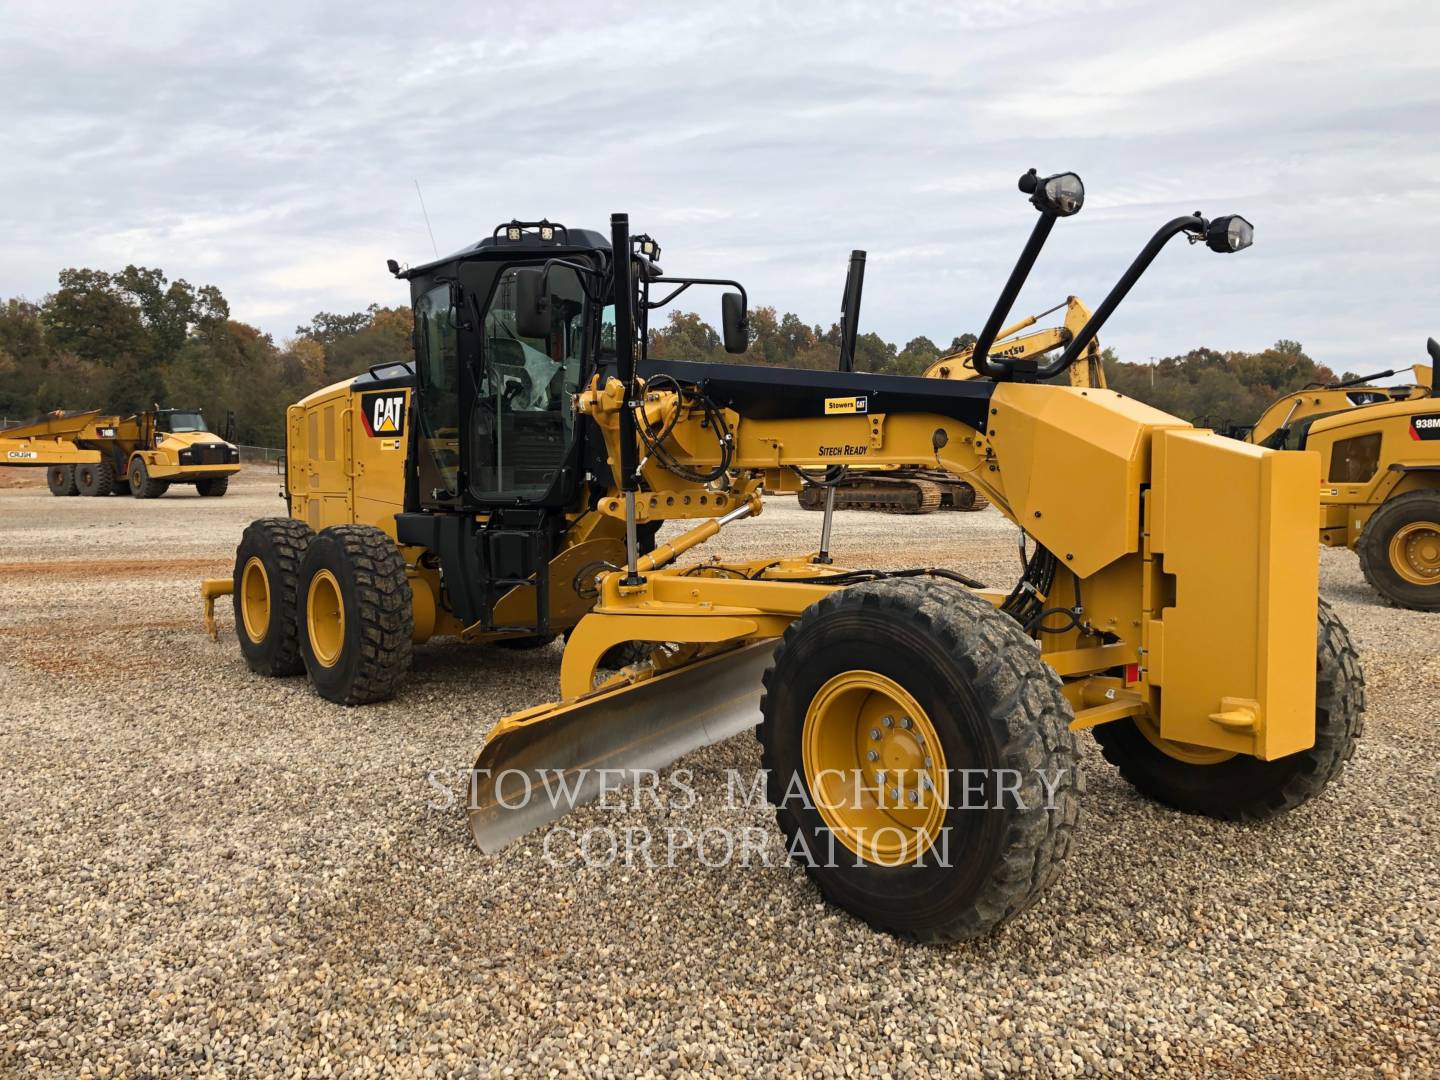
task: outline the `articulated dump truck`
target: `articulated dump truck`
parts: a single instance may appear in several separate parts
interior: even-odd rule
[[[207,606],[231,594],[239,646],[250,669],[266,677],[304,674],[327,700],[358,705],[398,693],[415,644],[437,633],[520,648],[566,635],[557,699],[502,718],[483,739],[466,794],[469,825],[480,848],[490,853],[595,797],[614,777],[661,769],[696,747],[753,732],[783,842],[828,900],[883,930],[926,942],[984,935],[1029,906],[1055,877],[1074,837],[1083,789],[1078,740],[1087,730],[1138,791],[1179,810],[1236,822],[1271,818],[1321,793],[1351,755],[1364,713],[1363,677],[1344,625],[1318,597],[1317,458],[1228,440],[1106,389],[1057,384],[1167,241],[1182,234],[1220,253],[1248,247],[1253,231],[1242,217],[1180,216],[1163,225],[1059,356],[998,358],[988,352],[1053,225],[1081,210],[1085,191],[1077,175],[1031,173],[1019,182],[1039,219],[973,350],[976,379],[932,379],[649,359],[644,352],[649,314],[691,288],[719,286],[726,350],[748,347],[747,293],[737,281],[666,275],[656,242],[614,214],[608,236],[549,222],[510,222],[456,255],[393,273],[409,283],[416,321],[414,360],[320,391],[289,410],[288,517],[262,518],[244,530],[231,577],[202,584]],[[951,566],[843,567],[831,556],[832,513],[823,514],[816,550],[744,560],[697,557],[707,540],[762,514],[766,493],[796,491],[803,474],[838,465],[934,468],[969,482],[1022,531],[1026,562],[1018,581],[984,583]]]
[[[71,412],[57,411],[0,432],[0,461],[9,466],[46,467],[49,490],[56,496],[129,494],[145,500],[161,496],[174,484],[194,485],[201,497],[221,497],[227,492],[229,477],[240,470],[239,448],[209,432],[199,409],[157,409],[126,417],[101,414],[99,410]]]

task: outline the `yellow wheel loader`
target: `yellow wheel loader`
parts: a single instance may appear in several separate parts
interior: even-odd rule
[[[879,928],[922,941],[954,940],[987,933],[1038,899],[1071,846],[1082,792],[1077,737],[1086,729],[1139,791],[1184,811],[1239,821],[1271,817],[1319,794],[1351,755],[1363,719],[1363,675],[1343,625],[1318,598],[1314,455],[1277,452],[1217,436],[1108,390],[1056,384],[1169,239],[1181,235],[1224,253],[1250,245],[1244,218],[1181,216],[1161,227],[1059,358],[993,358],[988,351],[1054,224],[1083,206],[1079,177],[1030,173],[1019,182],[1040,217],[974,348],[975,379],[949,380],[647,359],[648,314],[694,286],[721,286],[725,348],[743,353],[748,339],[745,289],[732,280],[666,276],[654,241],[614,214],[609,237],[548,222],[511,222],[456,255],[395,273],[409,282],[416,315],[415,371],[379,369],[290,410],[290,518],[258,521],[245,530],[231,580],[204,583],[206,602],[232,592],[240,646],[251,668],[268,675],[304,671],[327,699],[357,703],[394,693],[416,641],[439,632],[525,643],[570,631],[560,666],[560,700],[505,717],[489,733],[468,778],[467,809],[474,838],[487,853],[593,799],[622,777],[642,777],[700,746],[754,730],[784,843],[827,899]],[[691,556],[709,538],[763,512],[764,493],[798,487],[796,472],[839,465],[929,466],[972,483],[1023,532],[1028,554],[1020,580],[991,587],[949,567],[838,567],[827,552],[833,515],[825,514],[819,550],[746,561]],[[604,658],[638,642],[645,657],[606,675]],[[660,542],[652,530],[665,520],[687,526]]]
[[[1278,449],[1285,448],[1292,432],[1305,421],[1378,404],[1424,399],[1432,396],[1432,367],[1416,364],[1410,368],[1414,378],[1414,383],[1391,386],[1374,386],[1373,381],[1399,374],[1393,369],[1326,385],[1313,385],[1274,401],[1253,425],[1231,425],[1224,430],[1226,434],[1255,444]],[[1440,349],[1431,338],[1431,344]]]
[[[989,502],[972,484],[934,468],[906,467],[879,470],[850,467],[820,476],[805,476],[806,482],[798,496],[798,504],[806,510],[871,510],[907,514],[928,513],[937,510],[976,511],[985,509]],[[1070,296],[1061,304],[1021,320],[997,333],[990,355],[1000,359],[1038,359],[1067,346],[1090,319],[1092,313],[1076,296]],[[1067,369],[1069,385],[1093,388],[1106,388],[1099,340],[1092,337],[1080,358]],[[960,380],[977,378],[973,345],[938,358],[923,373],[923,377]],[[864,267],[863,252],[854,252],[842,312],[842,329],[852,306],[858,307]],[[1030,330],[1039,320],[1063,308],[1066,312],[1061,326]],[[851,359],[842,354],[841,370],[851,370]]]
[[[1413,364],[1414,383],[1395,386],[1369,386],[1373,380],[1398,374],[1392,370],[1324,387],[1309,388],[1272,404],[1251,430],[1231,432],[1252,442],[1276,448],[1313,451],[1321,455],[1320,540],[1324,546],[1349,548],[1357,553],[1366,581],[1392,605],[1418,610],[1440,611],[1440,400],[1436,396],[1432,365]],[[1433,337],[1426,343],[1433,364],[1440,363],[1440,344]]]
[[[0,433],[0,448],[6,464],[47,468],[48,487],[55,496],[129,494],[146,499],[160,497],[174,484],[194,485],[201,496],[220,497],[226,493],[229,477],[240,470],[238,447],[210,433],[199,409],[157,409],[126,417],[101,414],[99,410],[52,413]]]

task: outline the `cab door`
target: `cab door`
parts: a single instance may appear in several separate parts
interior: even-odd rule
[[[490,506],[564,506],[573,498],[576,486],[576,422],[571,400],[579,388],[585,345],[587,303],[576,272],[566,267],[552,267],[549,277],[551,326],[547,337],[528,337],[518,333],[516,313],[518,265],[505,267],[495,275],[478,317],[468,329],[473,334],[475,386],[465,422],[468,493],[475,502]]]

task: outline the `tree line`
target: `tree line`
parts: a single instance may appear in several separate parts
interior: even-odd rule
[[[99,409],[126,414],[159,405],[203,408],[214,429],[233,411],[238,441],[254,445],[283,446],[286,407],[325,385],[358,374],[372,365],[411,356],[411,309],[376,305],[351,313],[320,312],[283,341],[233,317],[220,288],[168,279],[162,270],[131,266],[117,272],[73,268],[60,271],[57,288],[38,302],[16,297],[0,303],[0,415],[14,420],[58,409]],[[1310,383],[1334,381],[1335,373],[1310,359],[1297,341],[1282,340],[1260,353],[1222,352],[1202,347],[1149,364],[1122,361],[1107,348],[1104,363],[1111,387],[1189,420],[1212,425],[1252,422],[1272,399]],[[738,357],[724,352],[718,330],[694,313],[676,310],[648,332],[651,356],[820,369],[836,367],[840,343],[840,325],[811,324],[767,305],[750,311],[750,349]],[[856,338],[856,369],[888,374],[919,375],[938,358],[974,342],[973,333],[957,334],[945,347],[922,335],[899,346],[870,331]]]
[[[242,444],[283,446],[286,407],[313,391],[379,363],[408,356],[412,318],[410,308],[373,306],[351,314],[320,313],[278,345],[273,336],[234,318],[221,291],[213,285],[196,287],[181,278],[171,282],[161,270],[130,266],[116,273],[86,269],[61,270],[57,289],[37,303],[19,297],[0,302],[0,415],[16,420],[55,410],[99,409],[125,415],[158,406],[203,409],[213,430],[220,430],[227,412],[236,414],[236,437]]]

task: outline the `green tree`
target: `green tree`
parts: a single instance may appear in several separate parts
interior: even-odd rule
[[[717,331],[696,313],[671,310],[665,327],[650,329],[648,346],[650,355],[664,359],[703,361],[714,360],[723,355],[722,341]]]
[[[297,327],[297,338],[318,343],[324,350],[324,369],[327,379],[336,380],[362,372],[374,365],[404,360],[412,356],[411,337],[413,326],[413,313],[409,307],[383,307],[372,303],[365,311],[346,314],[317,313],[308,326]]]
[[[895,373],[905,375],[916,376],[921,375],[941,355],[938,346],[928,337],[920,336],[910,340],[898,354],[895,364]]]

